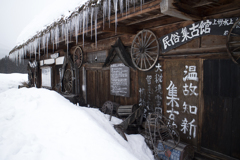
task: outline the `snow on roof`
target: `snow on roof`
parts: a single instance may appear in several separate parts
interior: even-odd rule
[[[120,9],[120,13],[123,13],[124,5],[127,14],[130,5],[135,6],[135,4],[140,4],[141,7],[144,2],[143,0],[92,0],[70,0],[70,2],[65,0],[57,1],[43,10],[43,12],[32,21],[23,31],[18,38],[17,43],[23,43],[14,47],[10,52],[10,59],[17,61],[22,58],[26,56],[27,52],[31,54],[38,54],[40,57],[40,48],[46,49],[48,55],[48,44],[55,44],[59,43],[60,32],[61,34],[61,38],[66,41],[68,47],[68,42],[69,34],[76,36],[76,42],[78,42],[78,34],[82,32],[83,40],[83,46],[84,44],[84,38],[85,30],[91,22],[91,29],[94,22],[95,30],[95,42],[97,45],[97,31],[96,26],[98,18],[102,15],[104,20],[107,16],[109,21],[113,10],[115,14],[115,27],[117,27],[117,13]],[[69,11],[74,9],[75,6],[79,6],[73,11]],[[84,4],[80,6],[79,4]],[[34,35],[35,31],[37,33]],[[44,29],[41,27],[44,26]],[[58,16],[63,15],[60,17]]]
[[[27,41],[27,40],[31,38],[38,32],[43,30],[54,22],[63,17],[69,17],[72,12],[75,11],[77,6],[81,6],[89,0],[55,0],[55,1],[51,3],[43,9],[41,13],[39,14],[25,27],[20,34],[17,39],[17,45],[20,45]]]
[[[48,40],[49,42],[50,36],[54,39],[56,37],[50,33],[61,25],[66,29],[67,24],[75,17],[78,15],[82,16],[87,8],[89,13],[89,7],[94,7],[99,4],[98,0],[59,0],[61,1],[55,0],[54,2],[47,6],[46,7],[38,16],[36,16],[32,22],[26,26],[17,39],[17,44],[10,52],[10,58],[13,59],[17,59],[18,56],[23,57],[26,53],[28,51],[33,53],[35,49],[35,55],[37,47],[41,40],[42,40],[41,46],[45,47]],[[44,35],[48,33],[50,35],[48,35],[44,37]],[[12,52],[14,54],[12,58],[11,56]]]

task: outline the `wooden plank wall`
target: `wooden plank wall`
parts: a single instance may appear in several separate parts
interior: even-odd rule
[[[138,72],[135,70],[131,69],[130,72],[130,97],[123,97],[110,95],[110,70],[108,69],[87,69],[86,73],[87,83],[87,104],[89,104],[94,107],[101,108],[103,104],[107,101],[111,101],[121,104],[119,105],[124,105],[137,104],[138,102],[138,76]]]
[[[202,139],[201,143],[203,148],[204,147],[236,158],[240,158],[240,115],[239,117],[240,109],[240,67],[235,64],[230,60],[205,60],[204,63],[204,111],[203,118]]]

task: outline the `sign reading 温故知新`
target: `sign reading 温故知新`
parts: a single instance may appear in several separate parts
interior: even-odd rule
[[[119,96],[130,97],[130,71],[129,67],[126,66],[122,63],[118,63],[116,64],[112,64],[110,67],[110,94],[112,95]]]
[[[223,18],[221,19],[213,19],[203,20],[192,24],[182,28],[163,36],[159,38],[159,41],[161,45],[162,53],[168,52],[169,51],[186,43],[196,38],[206,35],[228,35],[229,30],[231,29],[233,25],[238,19],[239,18]],[[235,27],[239,27],[240,27],[239,25]],[[240,32],[240,28],[239,29],[239,33]]]

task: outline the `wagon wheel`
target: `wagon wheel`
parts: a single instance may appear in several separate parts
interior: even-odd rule
[[[158,59],[159,53],[159,44],[158,40],[156,36],[152,31],[148,30],[142,30],[136,35],[132,43],[131,50],[131,55],[132,61],[135,67],[140,70],[143,71],[147,71],[154,67]]]
[[[72,70],[68,69],[67,69],[64,74],[63,81],[64,88],[66,92],[70,93],[72,91],[73,81],[73,74]]]
[[[238,19],[233,25],[228,34],[227,41],[226,46],[227,44],[227,51],[233,61],[239,65],[240,65],[238,61],[238,60],[240,57],[240,19]]]
[[[73,61],[74,61],[74,65],[78,68],[80,68],[82,64],[83,60],[83,53],[81,48],[79,47],[78,47],[74,50]]]

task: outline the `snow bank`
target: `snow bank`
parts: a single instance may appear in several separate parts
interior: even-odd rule
[[[18,88],[18,85],[21,85],[21,82],[27,82],[28,80],[28,75],[26,74],[12,73],[14,74],[4,74],[0,73],[0,93],[12,88]]]
[[[0,160],[18,160],[22,159],[27,160],[51,160],[55,159],[60,160],[91,160],[95,159],[104,160],[149,160],[154,159],[151,152],[144,142],[144,138],[140,135],[127,135],[128,142],[123,139],[113,128],[114,123],[119,124],[121,120],[113,117],[111,122],[109,122],[109,116],[102,113],[97,109],[81,107],[79,107],[71,103],[56,92],[45,89],[30,88],[30,89],[25,88],[19,89],[13,88],[0,93]]]

